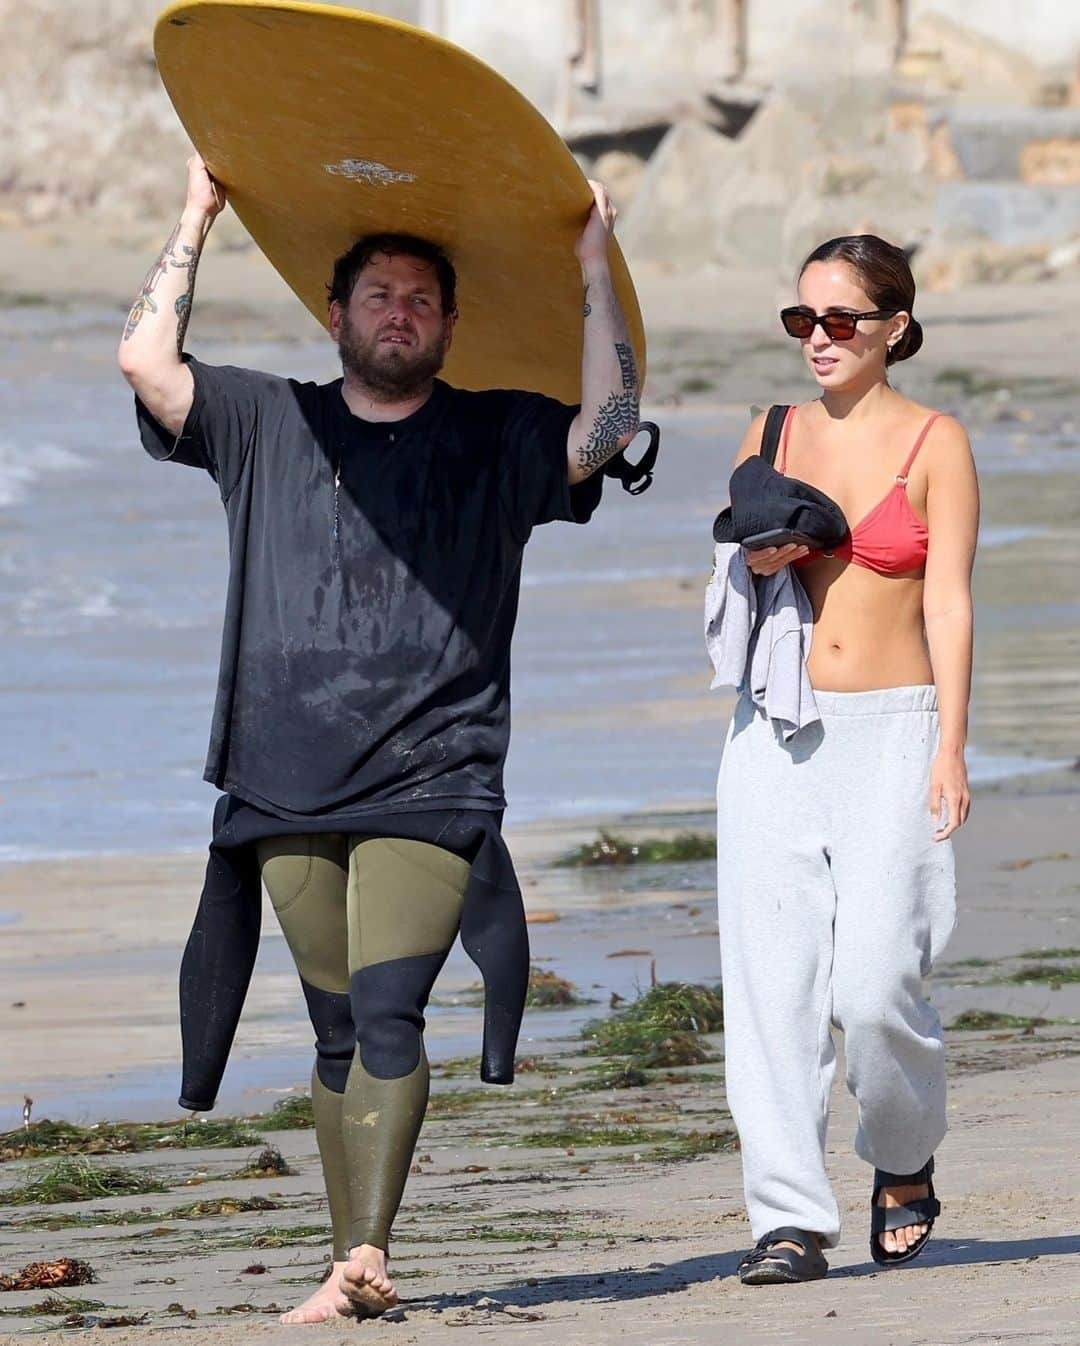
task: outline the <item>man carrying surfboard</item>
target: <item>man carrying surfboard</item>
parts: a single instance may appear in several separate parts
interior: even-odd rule
[[[324,1286],[283,1320],[304,1323],[380,1313],[397,1301],[386,1265],[388,1242],[428,1100],[422,1016],[433,983],[458,932],[486,980],[484,1079],[509,1081],[529,964],[520,894],[500,832],[503,764],[509,737],[509,657],[524,544],[534,526],[556,519],[585,523],[600,500],[602,471],[638,431],[639,374],[607,260],[615,212],[601,185],[576,246],[585,292],[580,408],[521,391],[465,392],[438,379],[457,321],[454,267],[444,251],[427,240],[392,234],[363,238],[332,266],[328,327],[341,355],[343,377],[327,385],[304,384],[252,370],[205,365],[183,353],[198,261],[208,232],[225,203],[224,191],[197,155],[188,162],[187,205],[131,310],[120,345],[119,366],[134,390],[142,443],[151,456],[205,469],[218,485],[228,519],[231,560],[218,690],[206,776],[222,790],[204,893],[181,973],[185,1107],[211,1107],[258,943],[259,883],[265,885],[297,964],[318,1044],[311,1094],[334,1236],[333,1268]]]

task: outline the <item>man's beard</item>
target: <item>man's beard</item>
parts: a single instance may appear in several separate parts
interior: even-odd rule
[[[381,344],[377,335],[367,339],[360,338],[346,313],[342,321],[338,341],[339,353],[344,371],[356,379],[378,400],[392,401],[404,400],[423,392],[442,368],[445,361],[447,345],[445,333],[441,333],[426,347]]]

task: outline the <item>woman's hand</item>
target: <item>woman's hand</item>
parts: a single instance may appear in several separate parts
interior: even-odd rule
[[[940,821],[943,803],[946,809],[945,821],[934,833],[934,841],[944,841],[967,821],[970,809],[970,795],[966,763],[962,752],[939,751],[933,762],[930,775],[929,810],[934,821]]]
[[[809,554],[809,548],[803,545],[789,544],[779,548],[771,547],[752,550],[743,548],[747,566],[753,574],[763,576],[773,575],[785,566]]]

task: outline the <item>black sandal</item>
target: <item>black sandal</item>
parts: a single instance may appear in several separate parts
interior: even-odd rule
[[[923,1168],[914,1174],[900,1175],[875,1169],[873,1194],[871,1200],[871,1222],[870,1249],[873,1260],[880,1265],[896,1265],[910,1261],[920,1253],[930,1237],[936,1217],[941,1214],[941,1206],[935,1195],[933,1183],[934,1161],[932,1156]],[[892,1232],[905,1227],[924,1224],[928,1226],[927,1232],[903,1252],[890,1252],[882,1247],[879,1236],[885,1232]],[[904,1205],[889,1207],[879,1206],[878,1199],[884,1187],[921,1185],[925,1183],[928,1188],[928,1197],[912,1199]]]
[[[794,1227],[781,1227],[771,1231],[758,1240],[754,1248],[741,1259],[738,1268],[741,1283],[748,1285],[761,1285],[804,1282],[822,1278],[827,1274],[828,1265],[813,1234]],[[795,1243],[802,1248],[802,1252],[774,1246],[783,1242]]]

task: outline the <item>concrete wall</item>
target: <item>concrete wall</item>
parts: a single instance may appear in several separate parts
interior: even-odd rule
[[[937,14],[968,27],[1010,47],[1042,65],[1053,67],[1074,62],[1080,57],[1080,0],[907,0],[909,23],[927,14]]]
[[[534,102],[562,131],[582,133],[603,128],[641,125],[653,118],[670,120],[672,106],[696,104],[699,88],[715,84],[726,68],[727,41],[725,19],[733,0],[635,0],[631,3],[595,0],[576,5],[573,0],[520,0],[503,8],[484,0],[444,0],[444,35],[494,66]],[[596,39],[595,62],[572,63],[570,57],[579,40],[590,35]]]
[[[1080,57],[1080,0],[592,0],[515,0],[514,5],[493,5],[490,0],[374,0],[362,7],[429,27],[486,60],[526,94],[563,133],[571,135],[665,120],[702,107],[707,92],[724,93],[731,80],[767,88],[779,67],[798,64],[797,26],[817,13],[833,20],[845,10],[854,22],[876,30],[884,50],[900,45],[904,33],[925,17],[937,14],[1005,45],[1048,69],[1063,70]],[[598,37],[598,83],[591,89],[569,60],[583,15]],[[856,68],[864,53],[851,52]]]

